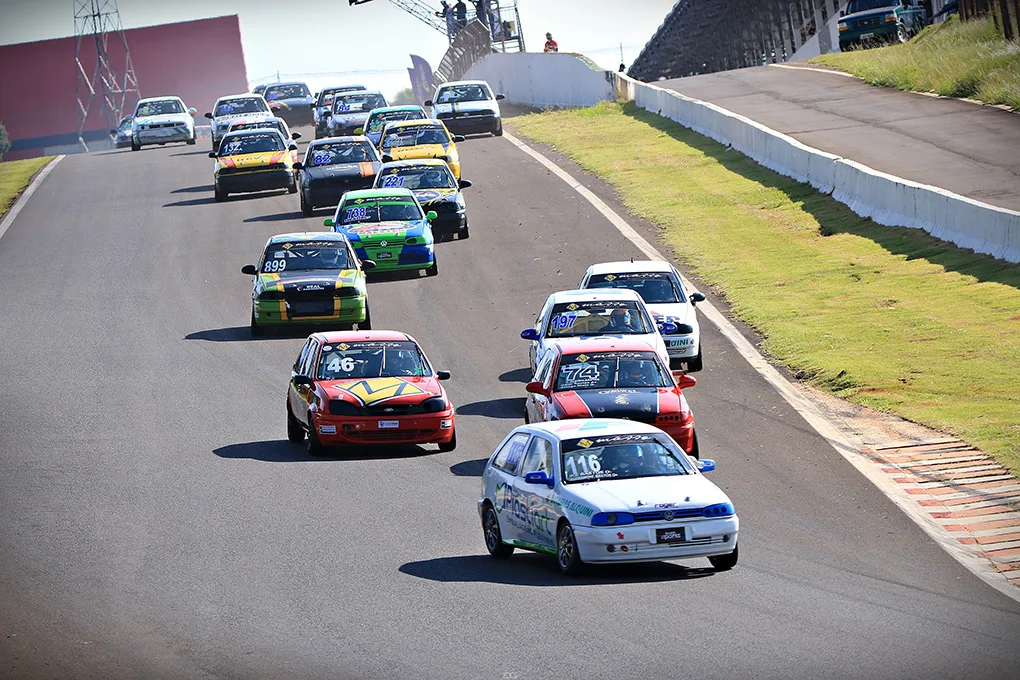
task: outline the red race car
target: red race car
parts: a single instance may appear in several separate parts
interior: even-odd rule
[[[306,436],[310,455],[324,455],[325,447],[379,444],[402,445],[437,443],[441,452],[452,451],[456,446],[454,410],[440,381],[450,379],[449,371],[435,371],[415,340],[407,334],[393,331],[315,333],[308,338],[293,368],[287,399],[288,440],[299,444]]]
[[[556,345],[538,364],[534,380],[527,385],[525,421],[529,423],[567,419],[590,418],[622,418],[652,424],[670,435],[691,456],[699,458],[697,437],[694,428],[694,417],[681,390],[696,385],[694,376],[679,373],[674,376],[653,348],[643,341],[607,338],[576,341]]]

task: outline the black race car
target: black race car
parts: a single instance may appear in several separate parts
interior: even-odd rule
[[[313,141],[307,148],[304,162],[294,164],[300,172],[299,185],[301,208],[303,214],[310,215],[316,207],[335,206],[346,191],[372,187],[382,162],[375,148],[365,135],[327,138]]]
[[[298,82],[290,82],[286,83],[276,83],[267,85],[263,94],[274,114],[286,120],[289,125],[299,126],[312,123],[312,114],[311,107],[315,100],[306,84]]]
[[[437,218],[429,222],[436,239],[452,238],[455,234],[460,240],[470,237],[465,203],[460,190],[473,184],[468,180],[456,180],[446,161],[435,158],[389,161],[383,164],[375,179],[375,188],[406,188],[412,191],[424,210],[436,212]]]

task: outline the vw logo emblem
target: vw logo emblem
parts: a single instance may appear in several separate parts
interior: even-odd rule
[[[384,240],[379,242],[381,247],[385,247],[388,245],[387,241]]]
[[[674,519],[675,515],[674,511],[670,510],[666,510],[664,514],[664,517],[666,521],[671,521]]]

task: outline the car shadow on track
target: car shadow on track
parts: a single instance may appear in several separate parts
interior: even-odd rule
[[[246,223],[285,221],[303,219],[305,216],[298,210],[279,213],[253,216],[242,220]]]
[[[210,184],[205,185],[201,185],[176,189],[171,192],[172,194],[187,193],[207,193],[212,194],[214,191],[214,186]]]
[[[379,460],[421,457],[435,454],[436,450],[430,450],[420,446],[387,446],[339,448],[327,449],[327,453],[320,457],[313,457],[309,455],[305,446],[291,443],[286,439],[276,440],[256,441],[227,445],[213,450],[214,454],[222,458],[235,459],[247,459],[265,462],[333,462]]]
[[[227,202],[232,201],[255,200],[274,197],[278,197],[287,193],[286,190],[279,191],[255,192],[231,195],[225,199]],[[163,207],[197,206],[216,203],[210,187],[210,194],[204,197],[184,200],[164,204]]]
[[[501,382],[513,382],[526,383],[530,382],[533,376],[530,368],[525,367],[511,370],[500,375],[498,379]]]
[[[207,156],[210,150],[207,148],[203,150],[191,151],[186,151],[177,153],[167,154],[171,157],[186,156],[193,156],[198,155]]]
[[[481,582],[528,586],[567,586],[606,585],[687,580],[714,576],[714,571],[708,568],[693,568],[666,562],[658,562],[629,565],[585,565],[585,571],[578,577],[566,577],[558,572],[554,557],[520,552],[506,560],[496,560],[487,555],[448,557],[404,563],[398,570],[402,573],[428,580],[442,582]]]
[[[481,477],[489,458],[473,459],[454,464],[449,468],[452,474],[456,476],[473,477]]]
[[[457,406],[456,415],[466,415],[483,416],[492,418],[513,419],[519,419],[523,417],[525,402],[525,397],[512,397],[479,401]]]
[[[282,339],[305,338],[316,330],[312,328],[292,328],[286,327],[278,329],[268,329],[265,335],[257,337],[252,336],[250,326],[241,326],[229,327],[192,332],[185,337],[186,340],[203,340],[213,342],[243,342],[267,340]]]

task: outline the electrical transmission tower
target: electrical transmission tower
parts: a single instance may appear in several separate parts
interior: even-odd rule
[[[106,119],[104,129],[116,128],[119,124],[128,95],[134,93],[136,100],[140,94],[116,0],[74,0],[75,42],[75,57],[77,77],[77,101],[81,118],[78,139],[85,151],[89,150],[84,138],[87,122],[94,105],[98,102],[98,114]],[[114,39],[114,48],[119,44],[123,51],[123,69],[119,68],[119,60],[115,65],[114,60],[119,54],[112,58],[109,49],[111,35]],[[90,61],[92,55],[87,46],[94,42],[95,62],[90,70],[84,62]]]

